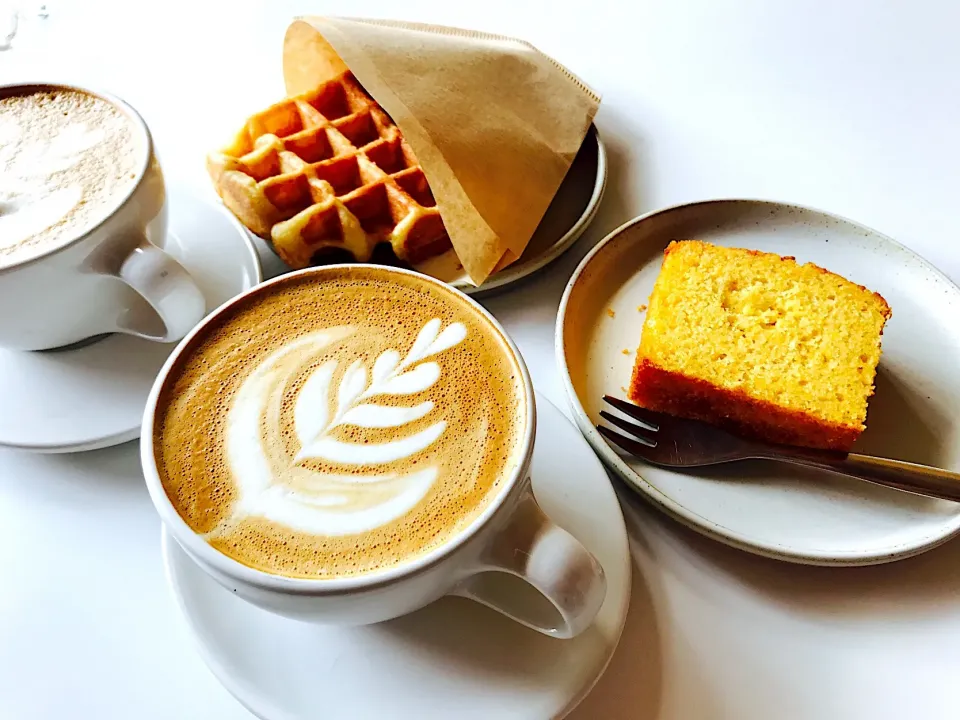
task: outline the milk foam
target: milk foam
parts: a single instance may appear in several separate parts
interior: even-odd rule
[[[83,192],[81,187],[75,185],[50,191],[32,191],[26,188],[18,190],[10,183],[0,188],[0,248],[11,249],[62,221],[80,202]]]
[[[72,91],[56,91],[0,99],[0,262],[15,262],[35,254],[50,242],[59,242],[80,231],[99,219],[97,214],[110,197],[133,179],[137,157],[128,123],[115,108],[99,98]]]
[[[433,318],[424,325],[404,359],[395,348],[380,352],[369,373],[362,359],[353,360],[341,377],[338,388],[332,387],[340,360],[329,360],[310,372],[293,402],[294,427],[300,450],[279,463],[271,456],[282,443],[282,427],[267,410],[282,405],[285,392],[303,366],[333,343],[351,336],[356,328],[338,327],[309,333],[269,353],[240,386],[225,423],[226,456],[240,496],[228,525],[245,516],[260,516],[304,533],[332,536],[365,532],[394,522],[422,501],[438,476],[438,469],[433,465],[411,473],[364,473],[364,467],[384,465],[411,458],[434,444],[448,427],[442,419],[413,434],[404,427],[427,416],[435,408],[432,401],[401,407],[376,404],[376,397],[417,394],[430,388],[441,378],[439,364],[426,360],[462,342],[468,334],[465,326],[457,321],[442,329],[441,319]],[[376,443],[343,441],[330,436],[335,429],[351,425],[364,428],[395,429],[395,437]],[[311,459],[357,467],[357,474],[343,475],[313,470],[305,463]],[[335,410],[331,417],[330,408],[335,396]]]
[[[308,578],[350,577],[388,568],[425,554],[459,536],[497,496],[522,458],[528,402],[517,360],[502,335],[453,291],[414,275],[398,275],[370,265],[352,265],[287,277],[237,302],[197,333],[175,360],[159,396],[153,435],[154,451],[163,487],[183,520],[216,549],[242,563],[277,575]]]
[[[81,183],[54,184],[47,179],[52,175],[69,171],[79,164],[83,152],[93,148],[107,137],[102,130],[91,130],[83,123],[63,126],[58,135],[49,139],[30,141],[16,120],[7,120],[0,128],[0,230],[0,247],[8,248],[17,245],[57,224],[79,205],[84,192]]]

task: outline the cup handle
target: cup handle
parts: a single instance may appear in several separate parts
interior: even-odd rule
[[[572,638],[588,627],[599,611],[605,597],[606,583],[603,569],[593,555],[569,533],[551,521],[543,512],[528,487],[506,524],[497,534],[467,578],[461,581],[451,594],[468,598],[487,606],[534,630],[558,638]],[[525,603],[517,600],[516,593],[506,592],[492,580],[495,573],[507,573],[523,580],[552,605],[555,612],[545,612],[543,603]]]
[[[122,332],[158,342],[171,342],[181,339],[202,319],[206,312],[206,301],[202,293],[185,268],[167,253],[146,240],[129,250],[113,274],[138,293],[153,309],[164,327],[159,333],[154,318],[145,318],[140,314],[126,312],[120,318],[117,329]],[[155,327],[149,327],[151,319]]]

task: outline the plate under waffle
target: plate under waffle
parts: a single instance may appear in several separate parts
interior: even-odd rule
[[[291,268],[303,268],[332,253],[368,262],[379,244],[388,243],[398,260],[413,264],[445,252],[452,247],[421,166],[393,122],[349,72],[311,91],[281,102],[250,118],[231,146],[208,157],[208,169],[225,204],[256,234],[270,241],[278,254]]]

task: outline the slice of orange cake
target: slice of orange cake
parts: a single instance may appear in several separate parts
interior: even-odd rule
[[[697,240],[670,243],[650,299],[628,394],[633,402],[649,409],[717,424],[740,434],[772,442],[847,451],[865,428],[867,404],[873,390],[883,328],[891,313],[887,302],[878,294],[812,264],[799,265],[794,258],[750,250],[719,247]]]

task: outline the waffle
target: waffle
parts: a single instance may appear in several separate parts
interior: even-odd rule
[[[207,168],[223,202],[252,232],[270,242],[285,264],[296,270],[316,263],[327,254],[340,255],[345,251],[356,261],[367,262],[379,244],[388,242],[397,258],[412,265],[444,252],[452,247],[424,173],[396,125],[349,71],[311,91],[284,100],[251,117],[230,146],[208,156]]]

